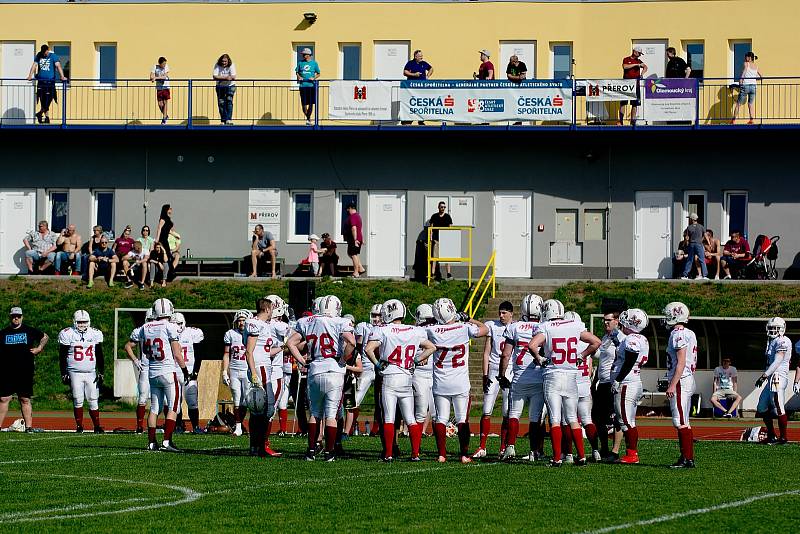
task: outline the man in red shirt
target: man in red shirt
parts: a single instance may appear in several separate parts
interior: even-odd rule
[[[490,60],[490,54],[488,50],[484,49],[480,51],[480,57],[481,63],[478,72],[473,72],[473,78],[481,80],[495,80],[495,69],[493,64]]]
[[[625,57],[622,62],[623,74],[623,79],[641,79],[647,72],[647,65],[640,59],[643,54],[642,48],[638,45],[633,48],[631,56]],[[640,89],[637,83],[636,92],[637,100],[627,101],[622,101],[620,105],[618,125],[622,125],[625,113],[625,107],[630,103],[632,107],[630,118],[631,125],[635,125],[638,108],[640,105]]]
[[[724,245],[721,262],[721,268],[725,274],[724,279],[731,279],[731,267],[737,272],[749,262],[751,258],[750,247],[746,239],[742,237],[741,232],[735,230],[730,233],[730,240]]]
[[[352,259],[354,269],[353,276],[358,278],[365,270],[360,262],[359,256],[363,242],[362,229],[362,220],[354,204],[347,205],[348,216],[343,227],[343,235],[347,245],[347,255]]]

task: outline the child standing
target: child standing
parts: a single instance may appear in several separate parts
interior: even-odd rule
[[[311,265],[313,276],[320,276],[319,267],[319,259],[318,248],[317,244],[319,237],[315,234],[311,234],[308,239],[310,243],[309,246],[309,250],[307,258],[308,263]]]

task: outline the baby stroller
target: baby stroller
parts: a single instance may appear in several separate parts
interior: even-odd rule
[[[744,278],[755,280],[776,280],[777,276],[776,261],[778,257],[778,252],[777,243],[780,239],[780,236],[775,236],[769,237],[765,235],[758,235],[755,242],[753,252],[753,257],[743,270]]]

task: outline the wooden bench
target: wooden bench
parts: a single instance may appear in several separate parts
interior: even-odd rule
[[[213,276],[224,275],[234,276],[238,274],[245,274],[249,272],[249,257],[209,257],[192,256],[188,257],[181,257],[175,274],[184,275],[194,275],[199,277],[205,275]],[[276,259],[276,274],[282,274],[282,269],[285,259],[280,257]],[[263,272],[269,264],[268,260],[260,261],[259,262],[259,270]]]

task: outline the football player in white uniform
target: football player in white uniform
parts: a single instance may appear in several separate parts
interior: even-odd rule
[[[376,375],[374,365],[365,354],[364,350],[369,340],[372,329],[381,323],[381,304],[374,304],[370,311],[370,322],[361,322],[356,325],[354,333],[357,357],[361,357],[362,371],[358,377],[355,398],[355,407],[347,411],[344,430],[344,434],[351,435],[353,425],[358,425],[358,419],[360,411],[360,406],[367,394],[371,385],[376,381]],[[375,405],[375,418],[373,422],[373,429],[377,430],[380,426],[378,421],[379,415],[379,393],[376,386],[374,391]]]
[[[786,326],[785,320],[780,317],[773,317],[767,322],[766,331],[769,339],[765,353],[766,357],[766,369],[756,381],[755,385],[758,389],[766,383],[759,397],[757,412],[761,413],[767,430],[767,444],[784,444],[788,442],[787,435],[788,416],[785,409],[786,389],[788,384],[792,345],[790,339],[785,336]],[[773,420],[777,416],[779,428],[779,435],[776,439]],[[800,371],[797,371],[796,375],[800,376]]]
[[[105,432],[100,424],[99,407],[99,388],[102,384],[104,371],[103,340],[102,332],[90,326],[90,316],[86,310],[77,310],[73,316],[73,326],[63,329],[59,334],[59,355],[61,374],[63,383],[71,386],[77,433],[83,433],[83,405],[85,400],[89,406],[89,412],[93,425],[95,434]]]
[[[694,374],[696,367],[698,352],[697,340],[694,332],[685,326],[689,319],[689,308],[681,302],[670,302],[663,310],[664,317],[663,321],[666,328],[670,331],[667,345],[668,361],[668,370],[667,377],[669,384],[666,394],[670,401],[673,424],[677,430],[681,455],[677,462],[670,467],[676,468],[695,468],[693,444],[693,434],[689,421],[691,398],[695,390],[695,383]]]
[[[276,409],[271,418],[267,421],[265,450],[269,452],[271,449],[269,440],[275,415],[278,414],[279,401],[283,396],[284,389],[288,389],[289,383],[284,380],[284,358],[289,358],[288,350],[285,349],[285,344],[290,332],[287,314],[287,306],[281,297],[274,295],[269,295],[265,297],[273,303],[273,312],[271,322],[273,328],[274,338],[273,347],[280,348],[280,352],[275,353],[272,360],[272,367],[270,377],[270,385],[272,389],[276,405]],[[283,412],[286,413],[285,407]]]
[[[601,460],[601,456],[598,448],[598,435],[597,430],[592,418],[592,411],[593,403],[591,394],[592,358],[588,357],[579,362],[577,379],[578,395],[578,400],[577,409],[579,421],[584,430],[592,448],[592,459],[596,462]],[[564,318],[570,320],[582,321],[581,317],[575,311],[567,311]],[[578,345],[578,351],[581,352],[586,348],[586,344],[581,340]],[[568,430],[562,427],[562,437]],[[566,450],[571,450],[571,445],[567,444]],[[562,419],[562,421],[566,426],[566,420]]]
[[[150,397],[149,384],[148,359],[145,354],[144,350],[143,343],[139,343],[139,358],[135,355],[131,347],[126,344],[125,349],[127,357],[132,361],[138,372],[137,384],[138,390],[138,401],[136,409],[136,433],[141,435],[144,431],[144,420],[147,402]],[[155,318],[152,307],[145,312],[145,323],[152,322]],[[131,337],[137,329],[132,330]]]
[[[625,336],[619,327],[619,312],[610,311],[603,316],[605,334],[601,340],[601,345],[596,354],[598,358],[596,376],[593,392],[592,420],[601,425],[598,434],[599,439],[600,455],[604,461],[615,463],[619,458],[619,451],[623,435],[616,419],[614,405],[614,395],[611,389],[612,381],[611,371],[616,358],[617,350]],[[614,441],[610,453],[608,447],[608,432],[610,423],[614,426]]]
[[[643,390],[641,379],[641,368],[647,363],[649,354],[649,342],[641,333],[647,326],[649,321],[645,311],[634,308],[622,312],[619,318],[625,337],[617,350],[617,354],[611,373],[613,378],[612,389],[614,393],[615,413],[618,423],[625,435],[626,447],[626,455],[619,461],[624,464],[639,464],[638,449],[638,430],[636,426],[636,412]]]
[[[513,321],[513,305],[507,301],[503,301],[499,306],[498,313],[499,319],[486,321],[485,324],[489,331],[484,347],[482,368],[483,374],[483,390],[484,394],[483,411],[480,423],[480,445],[471,458],[476,459],[486,457],[486,442],[491,429],[491,417],[498,394],[502,391],[502,400],[501,407],[502,419],[500,436],[501,440],[500,449],[505,448],[508,425],[508,407],[509,389],[501,388],[498,380],[500,361],[505,343],[504,334],[508,325]]]
[[[531,340],[528,346],[529,351],[542,363],[546,364],[543,374],[545,399],[551,423],[551,437],[554,455],[550,465],[554,467],[561,467],[561,428],[559,424],[563,417],[569,423],[579,459],[575,464],[579,466],[587,466],[581,428],[577,414],[577,385],[578,361],[588,357],[595,352],[600,345],[600,341],[595,335],[588,331],[582,322],[575,320],[564,320],[564,308],[561,302],[552,298],[542,304],[542,322],[539,326],[539,331]],[[583,341],[587,346],[582,352],[578,353],[579,341]],[[544,358],[538,355],[540,346],[544,348]]]
[[[505,345],[502,352],[497,379],[504,390],[510,390],[509,408],[508,415],[509,421],[505,447],[501,446],[500,459],[507,461],[513,460],[516,455],[515,447],[520,425],[519,420],[527,402],[529,413],[529,432],[530,451],[527,460],[534,461],[540,458],[539,444],[544,432],[541,423],[544,401],[542,368],[534,357],[528,350],[529,343],[538,331],[540,323],[542,299],[539,295],[529,294],[524,297],[521,303],[521,320],[509,324],[504,331]],[[510,368],[511,381],[507,376]]]
[[[279,423],[279,429],[278,436],[285,436],[287,432],[288,420],[288,399],[292,396],[291,389],[293,370],[293,361],[288,350],[285,346],[285,342],[293,330],[296,323],[293,310],[284,302],[282,318],[289,328],[284,339],[284,350],[282,354],[282,373],[283,375],[281,393],[277,401],[277,412]]]
[[[327,295],[319,303],[320,314],[300,319],[288,341],[288,346],[293,357],[302,365],[306,365],[306,359],[300,354],[300,345],[304,343],[308,345],[308,390],[311,407],[311,417],[309,423],[309,441],[305,460],[314,461],[318,423],[325,425],[325,461],[334,461],[336,457],[334,450],[338,433],[337,418],[341,403],[346,363],[355,347],[355,340],[352,327],[349,321],[341,317],[341,303],[337,296]],[[344,354],[339,349],[340,339],[344,339]]]
[[[201,329],[194,327],[187,327],[184,315],[177,311],[169,321],[177,325],[180,336],[179,340],[186,368],[189,372],[189,382],[182,389],[182,396],[186,401],[190,421],[192,425],[193,433],[198,434],[205,434],[204,430],[199,423],[198,391],[197,378],[201,364],[201,359],[195,355],[194,345],[201,343],[204,339],[204,334]],[[178,427],[182,428],[182,420],[178,423]],[[182,415],[179,411],[179,420]]]
[[[246,411],[245,399],[250,386],[250,381],[247,376],[248,368],[246,356],[246,349],[243,336],[245,331],[245,323],[254,316],[249,310],[241,309],[234,314],[232,326],[225,334],[223,339],[225,346],[223,356],[222,380],[231,390],[234,409],[235,427],[232,435],[241,436],[243,432],[242,424]]]
[[[167,299],[161,298],[156,300],[152,307],[155,319],[134,330],[126,346],[126,350],[130,355],[134,344],[141,343],[144,355],[149,359],[148,372],[150,383],[150,412],[148,418],[148,450],[157,450],[179,452],[172,441],[175,423],[180,401],[180,378],[176,371],[176,362],[182,373],[184,383],[188,382],[189,373],[185,366],[179,341],[178,326],[168,321],[174,312],[174,305]],[[156,426],[158,415],[165,406],[167,411],[162,444],[160,448],[156,445]]]
[[[449,298],[440,298],[433,303],[433,313],[438,325],[427,329],[428,338],[436,348],[436,352],[430,358],[434,358],[433,369],[433,390],[436,409],[436,422],[434,428],[439,456],[437,461],[446,462],[446,426],[449,421],[451,403],[454,410],[460,445],[461,463],[472,463],[468,450],[470,437],[470,429],[467,421],[470,386],[468,364],[470,339],[488,335],[488,329],[484,324],[471,318],[466,314],[457,312],[455,305]],[[421,358],[418,363],[425,363]]]
[[[406,315],[406,306],[398,299],[391,299],[382,304],[382,326],[378,326],[372,330],[365,352],[372,363],[382,369],[382,394],[384,449],[383,461],[392,462],[395,445],[395,417],[399,406],[400,414],[408,427],[411,443],[411,461],[419,461],[422,427],[416,420],[414,410],[414,395],[411,381],[416,360],[427,360],[436,348],[428,339],[426,330],[422,327],[401,324]],[[375,352],[380,348],[379,355]]]
[[[423,436],[428,429],[428,425],[432,417],[435,418],[435,405],[433,395],[433,358],[429,358],[424,364],[420,364],[415,367],[412,382],[414,393],[415,418],[417,423],[421,425]],[[433,314],[433,307],[429,304],[420,304],[415,311],[415,325],[427,329],[437,324]]]

